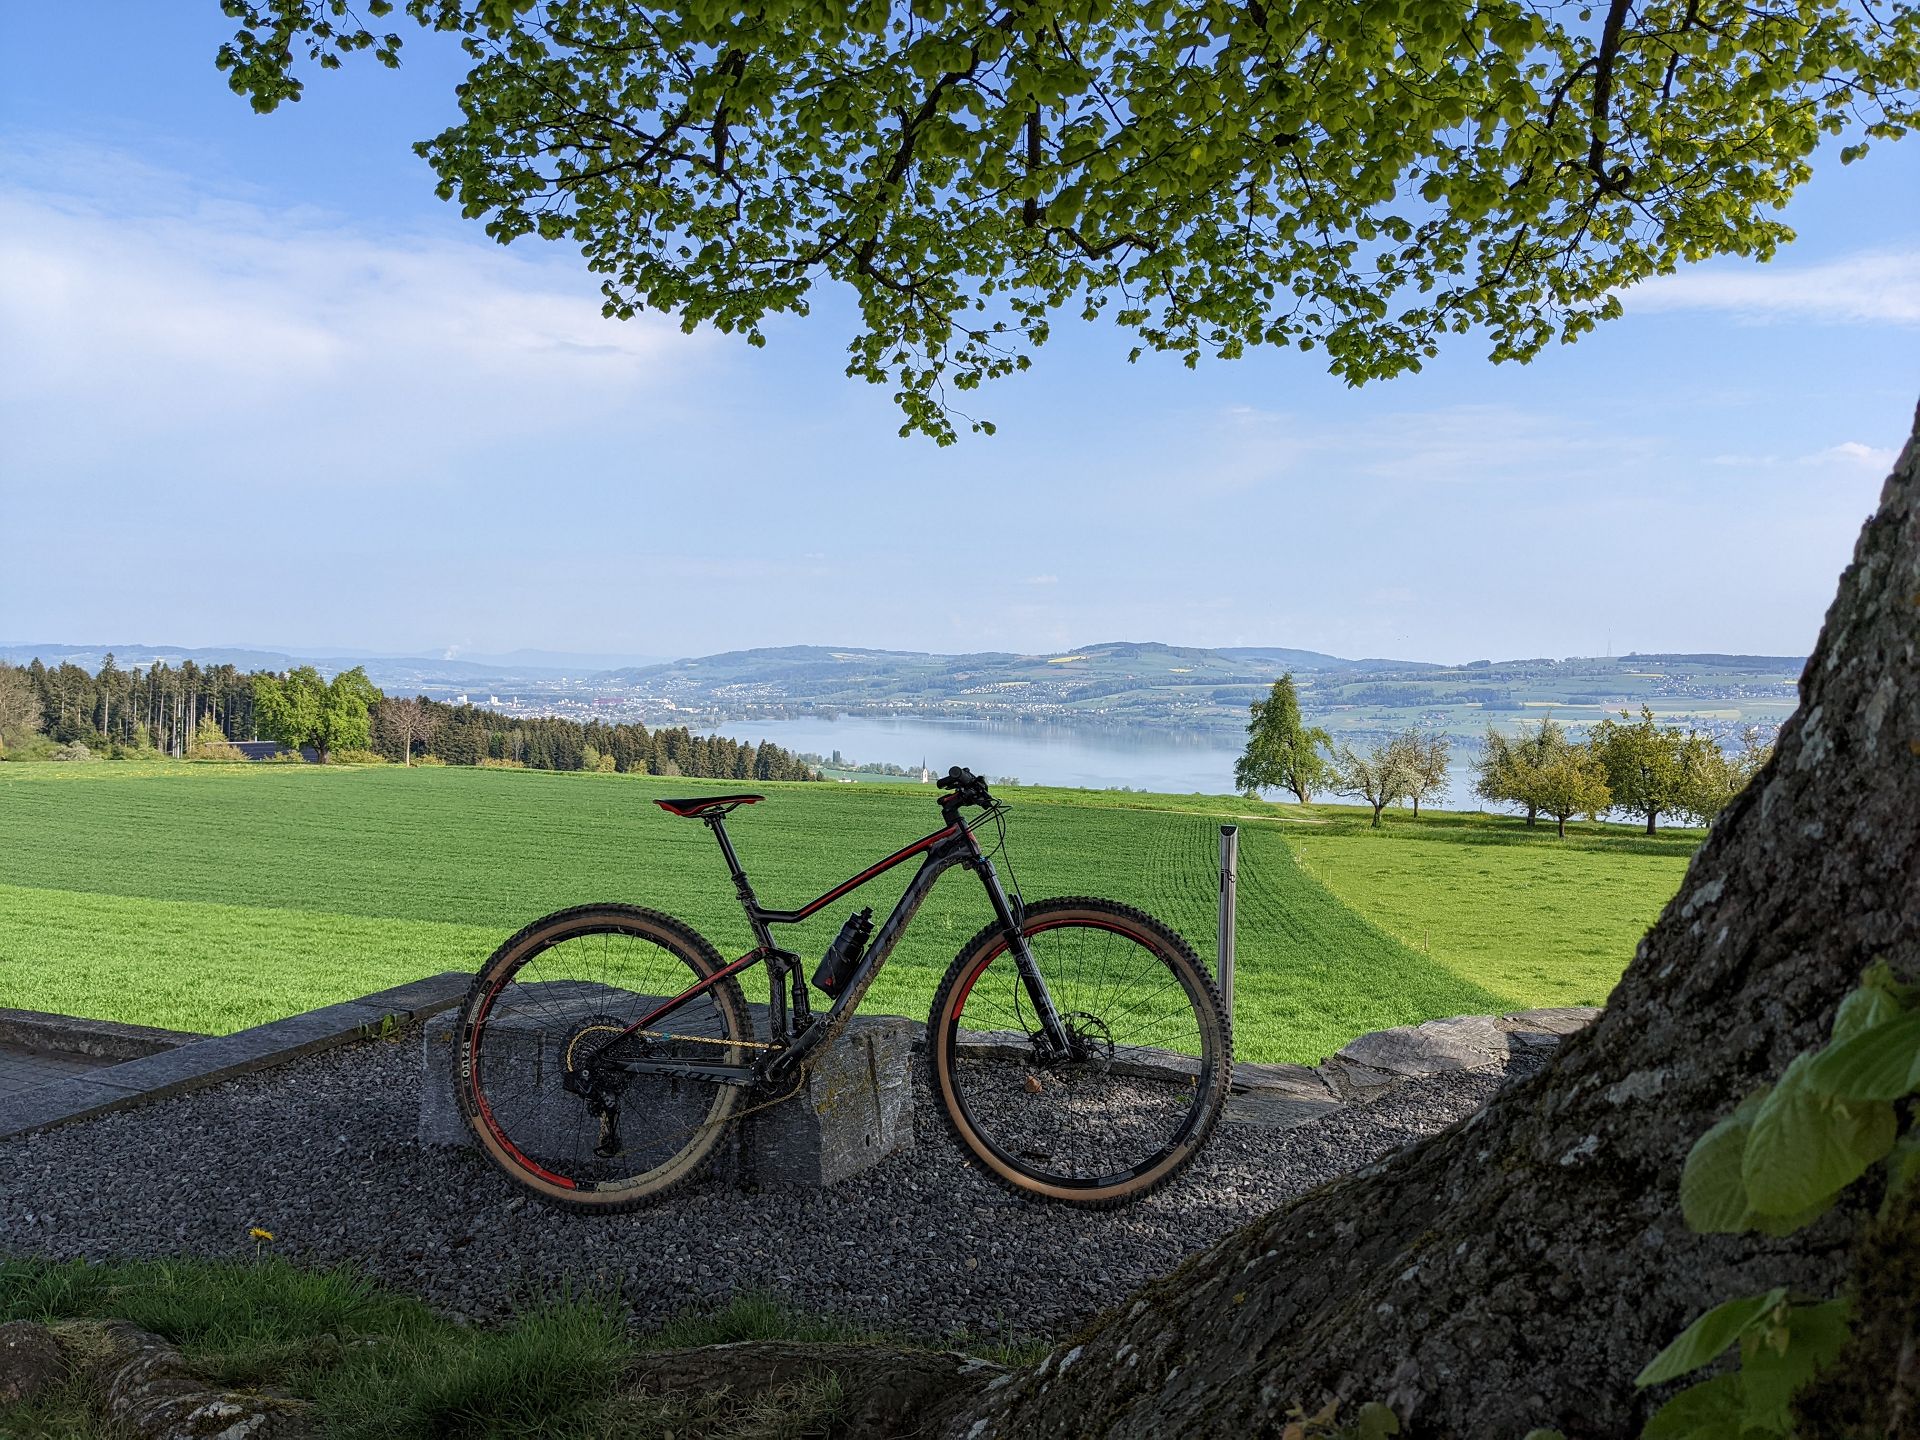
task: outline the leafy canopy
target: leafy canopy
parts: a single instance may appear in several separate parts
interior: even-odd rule
[[[384,698],[359,666],[335,675],[331,681],[323,681],[315,667],[305,666],[290,671],[283,677],[264,672],[253,675],[255,721],[260,733],[291,748],[312,747],[324,764],[333,751],[365,749],[369,743],[369,710]]]
[[[1326,753],[1332,750],[1332,741],[1325,729],[1304,726],[1291,671],[1274,682],[1268,696],[1251,701],[1247,746],[1235,766],[1235,788],[1251,797],[1263,789],[1290,789],[1302,804],[1309,803],[1313,792],[1327,784],[1333,770]]]
[[[1026,367],[1060,311],[1113,318],[1146,349],[1233,358],[1255,344],[1325,349],[1332,371],[1354,383],[1417,369],[1447,335],[1482,328],[1496,360],[1528,357],[1619,313],[1617,288],[1711,254],[1770,255],[1792,232],[1772,214],[1802,181],[1824,136],[1846,136],[1843,161],[1912,125],[1920,90],[1920,20],[1910,0],[1530,0],[807,0],[404,0],[415,22],[457,35],[471,60],[458,123],[420,145],[447,196],[504,242],[529,234],[577,243],[616,317],[650,307],[764,342],[768,315],[807,312],[821,280],[851,285],[861,310],[848,373],[893,387],[909,431],[954,438],[953,393]],[[402,37],[372,29],[395,5],[347,0],[221,0],[241,29],[217,57],[233,88],[264,112],[300,95],[302,63],[333,67],[357,50],[397,66]]]

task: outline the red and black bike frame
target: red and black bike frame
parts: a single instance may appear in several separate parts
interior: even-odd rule
[[[811,1053],[837,1038],[941,874],[958,865],[973,870],[980,878],[1035,1007],[1046,1045],[1062,1056],[1068,1052],[1068,1035],[992,864],[951,798],[941,802],[948,824],[845,881],[796,910],[770,909],[759,902],[724,827],[725,810],[701,817],[716,836],[758,947],[642,1017],[597,1049],[587,1064],[608,1063],[629,1074],[658,1073],[725,1084],[782,1083]],[[630,1034],[654,1028],[721,981],[763,962],[768,965],[770,1037],[777,1047],[756,1064],[738,1066],[609,1054]],[[923,861],[827,1011],[816,1018],[812,1012],[800,957],[775,945],[771,927],[802,923],[831,903],[917,856]]]

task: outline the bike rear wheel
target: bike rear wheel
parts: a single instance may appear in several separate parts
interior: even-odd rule
[[[1231,1079],[1231,1029],[1213,985],[1184,941],[1170,929],[1137,909],[1097,899],[1063,898],[1028,906],[1021,930],[1051,999],[1073,1043],[1071,1056],[1051,1057],[1031,994],[999,925],[982,930],[954,961],[937,993],[928,1025],[933,1088],[949,1127],[970,1160],[1017,1190],[1088,1208],[1107,1208],[1143,1197],[1171,1180],[1192,1161],[1220,1118]]]
[[[506,942],[480,971],[462,1009],[453,1064],[457,1102],[483,1152],[509,1177],[551,1205],[604,1213],[630,1209],[698,1175],[743,1101],[740,1088],[706,1081],[624,1071],[614,1064],[591,1065],[596,1050],[660,1006],[726,968],[705,938],[672,917],[637,907],[607,904],[575,908],[539,919]],[[668,1016],[620,1042],[607,1054],[744,1066],[759,1052],[738,981],[727,975]],[[574,1087],[597,1081],[585,1095]]]

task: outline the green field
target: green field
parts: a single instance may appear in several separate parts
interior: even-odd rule
[[[707,828],[657,810],[654,797],[725,789],[720,783],[599,774],[430,768],[14,763],[0,766],[0,1005],[221,1033],[447,969],[473,969],[513,929],[559,906],[608,898],[652,905],[688,919],[731,956],[751,943]],[[1029,898],[1084,892],[1129,901],[1162,916],[1213,963],[1218,823],[1243,820],[1236,1008],[1237,1052],[1244,1059],[1313,1061],[1363,1031],[1442,1015],[1603,1000],[1641,933],[1676,887],[1696,835],[1645,841],[1622,827],[1566,841],[1483,817],[1401,818],[1375,834],[1340,806],[1306,812],[1233,799],[1020,789],[1009,821],[1012,867]],[[926,786],[765,785],[770,803],[736,813],[729,829],[765,903],[796,905],[938,825]],[[945,965],[988,917],[973,879],[960,871],[943,878],[866,1003],[922,1019]],[[803,956],[821,953],[855,901],[850,897],[784,937]],[[906,883],[906,865],[858,894],[881,915]]]

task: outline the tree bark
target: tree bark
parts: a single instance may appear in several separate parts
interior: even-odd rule
[[[1722,815],[1596,1023],[1563,1045],[1542,1073],[1503,1092],[1478,1116],[1253,1223],[1088,1325],[1038,1366],[940,1416],[950,1437],[1253,1435],[1277,1431],[1292,1404],[1388,1402],[1414,1437],[1518,1437],[1534,1426],[1556,1426],[1573,1439],[1634,1435],[1658,1397],[1635,1392],[1631,1377],[1685,1324],[1717,1300],[1782,1284],[1826,1294],[1845,1280],[1856,1216],[1840,1211],[1794,1237],[1694,1236],[1681,1217],[1676,1182],[1693,1139],[1803,1049],[1824,1039],[1837,1003],[1876,957],[1910,980],[1920,974],[1920,440],[1909,441],[1855,550],[1772,761]],[[1871,1434],[1910,1380],[1870,1378],[1887,1400],[1866,1402]],[[1911,1224],[1887,1237],[1911,1275],[1920,1240]],[[1910,1327],[1869,1353],[1911,1356]]]

